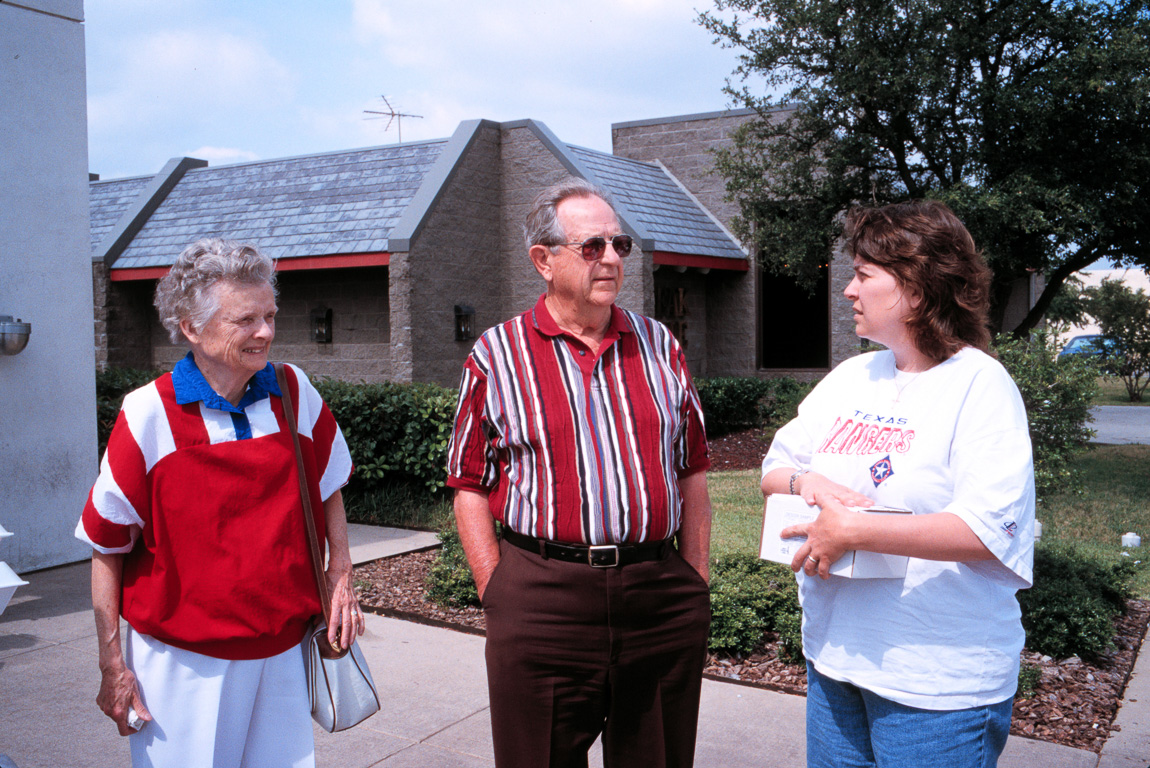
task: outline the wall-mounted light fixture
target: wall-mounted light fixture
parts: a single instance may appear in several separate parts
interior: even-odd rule
[[[312,339],[317,343],[332,343],[332,322],[333,314],[332,309],[321,306],[311,310],[310,315],[312,335]]]
[[[474,338],[474,323],[475,309],[468,305],[454,305],[455,320],[455,341],[466,341]]]
[[[14,320],[11,315],[0,315],[0,352],[6,355],[15,355],[24,349],[28,342],[31,330],[31,322],[23,322],[18,319]]]

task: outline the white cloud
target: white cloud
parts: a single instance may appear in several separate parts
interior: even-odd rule
[[[396,109],[423,117],[402,119],[403,141],[449,137],[463,119],[534,119],[544,122],[563,140],[609,151],[611,122],[713,110],[727,104],[720,89],[734,65],[734,53],[720,51],[694,21],[699,0],[584,0],[579,3],[540,3],[536,0],[487,0],[483,2],[438,4],[420,0],[348,0],[324,5],[302,0],[165,0],[89,0],[88,20],[90,150],[97,171],[151,172],[188,147],[222,148],[266,158],[392,143],[399,139],[397,125],[385,132],[386,121],[365,119],[364,110],[381,108],[380,94],[386,94]]]

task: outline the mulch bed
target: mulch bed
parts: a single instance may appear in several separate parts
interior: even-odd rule
[[[1015,699],[1011,733],[1099,753],[1110,732],[1117,730],[1112,722],[1150,621],[1150,600],[1130,600],[1126,614],[1116,620],[1114,649],[1092,664],[1075,657],[1059,661],[1024,650],[1022,662],[1038,666],[1042,674],[1032,697]],[[363,607],[377,613],[477,634],[484,632],[484,616],[479,608],[444,608],[424,600],[425,578],[437,553],[429,550],[395,557],[357,567],[355,573],[356,589]],[[763,645],[748,657],[709,656],[705,676],[800,695],[806,695],[806,668],[778,660],[776,638],[768,632]],[[742,433],[711,440],[712,470],[757,469],[766,447],[754,434]]]

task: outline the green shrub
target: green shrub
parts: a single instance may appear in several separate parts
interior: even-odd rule
[[[1128,560],[1107,564],[1089,557],[1065,545],[1046,544],[1036,548],[1034,563],[1034,587],[1017,593],[1022,612],[1022,622],[1027,634],[1027,646],[1030,650],[1058,658],[1074,655],[1090,660],[1096,659],[1111,647],[1115,617],[1125,612],[1125,602],[1131,596],[1129,585],[1135,565]]]
[[[775,630],[779,636],[779,644],[778,655],[781,660],[793,664],[800,664],[804,663],[801,629],[802,623],[802,615],[801,610],[797,605],[797,595],[795,610],[783,612],[777,615],[775,623]]]
[[[480,606],[478,594],[458,533],[453,520],[445,524],[438,533],[442,546],[427,576],[425,597],[430,601],[444,606],[459,607]]]
[[[99,456],[103,456],[107,443],[121,407],[124,396],[131,391],[143,386],[158,377],[162,373],[156,370],[145,370],[125,368],[109,368],[103,371],[97,371],[95,376],[96,390],[98,445]]]
[[[1017,697],[1027,699],[1033,696],[1042,678],[1042,670],[1039,665],[1027,663],[1020,664]]]
[[[718,437],[732,432],[756,428],[766,428],[771,432],[796,416],[798,404],[814,385],[798,382],[794,378],[716,377],[696,381],[709,436]]]
[[[454,411],[458,395],[455,390],[431,384],[362,383],[356,384],[331,380],[321,380],[314,383],[343,430],[356,468],[351,485],[357,492],[368,493],[396,484],[410,484],[430,492],[443,491],[445,482],[446,451],[453,423]]]
[[[1057,359],[1054,340],[1039,331],[1026,341],[1000,336],[996,348],[1000,360],[1013,378],[1021,393],[1027,412],[1034,455],[1036,493],[1040,500],[1054,491],[1075,490],[1080,485],[1072,465],[1073,458],[1085,451],[1093,434],[1089,427],[1091,401],[1097,390],[1097,368],[1092,361],[1082,359],[1090,356],[1076,355],[1064,360]]]
[[[778,631],[789,660],[794,661],[801,657],[801,611],[798,603],[797,586],[794,576],[786,566],[763,560],[749,553],[740,553],[723,557],[716,561],[711,570],[711,589],[712,615],[709,648],[715,652],[747,655],[762,643],[764,631]]]
[[[452,518],[453,512],[451,498],[444,494],[429,492],[425,487],[406,484],[395,484],[362,493],[353,489],[345,489],[344,502],[348,521],[372,525],[411,528],[426,530],[437,530]]]

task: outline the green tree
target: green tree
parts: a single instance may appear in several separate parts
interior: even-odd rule
[[[1150,173],[1150,13],[1145,0],[718,0],[715,9],[698,17],[721,45],[743,50],[728,95],[759,114],[735,133],[732,147],[717,154],[717,166],[741,210],[733,226],[769,269],[809,282],[826,259],[844,209],[855,202],[890,202],[912,198],[938,198],[950,205],[971,230],[995,271],[993,316],[999,329],[1012,283],[1035,269],[1047,274],[1046,288],[1016,333],[1035,327],[1067,276],[1104,256],[1126,265],[1150,266],[1150,197],[1142,188]]]
[[[1150,297],[1141,289],[1134,290],[1118,280],[1103,280],[1099,286],[1086,288],[1083,292],[1084,310],[1098,325],[1104,340],[1104,348],[1107,354],[1103,364],[1103,371],[1122,379],[1131,402],[1140,402],[1150,380]]]
[[[1045,316],[1047,323],[1047,329],[1052,337],[1067,333],[1071,327],[1081,325],[1086,321],[1082,281],[1076,275],[1072,275],[1064,281],[1048,306]]]

